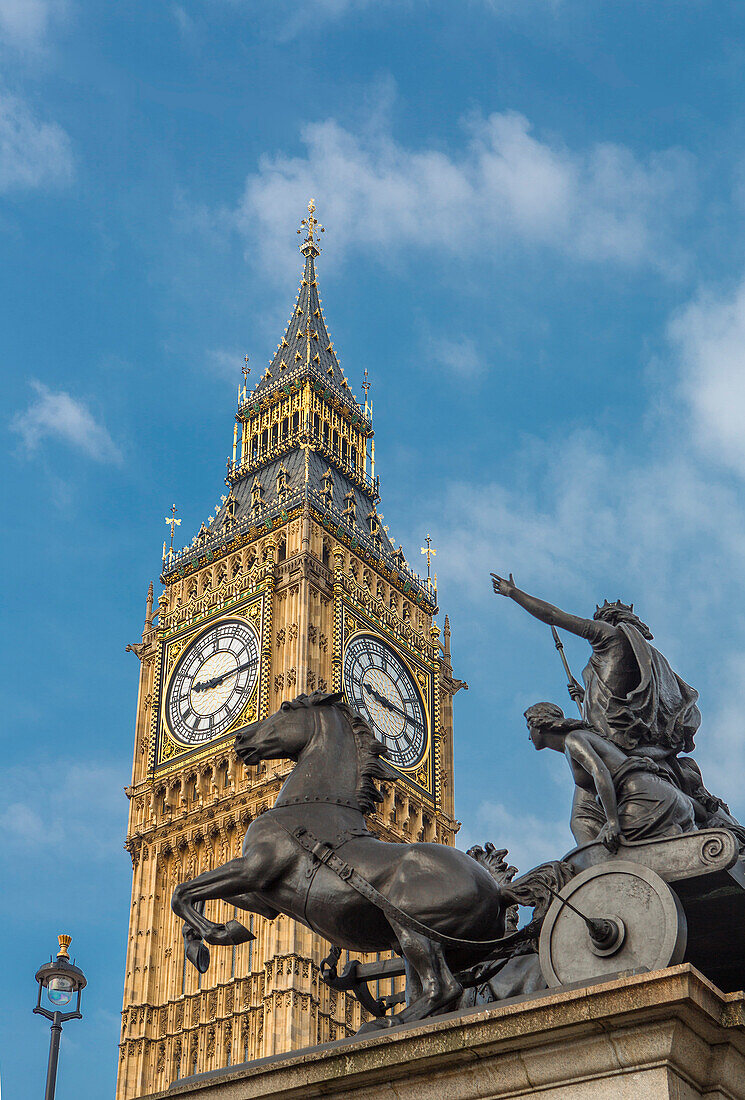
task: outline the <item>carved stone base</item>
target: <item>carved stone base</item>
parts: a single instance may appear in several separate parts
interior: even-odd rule
[[[672,1096],[687,1100],[734,1100],[745,1097],[745,994],[723,994],[687,963],[656,972],[610,979],[589,987],[554,991],[399,1028],[357,1040],[347,1040],[216,1071],[176,1083],[157,1098],[189,1097],[195,1100],[302,1100],[319,1097],[391,1100],[497,1100],[538,1095],[545,1100],[668,1100]]]

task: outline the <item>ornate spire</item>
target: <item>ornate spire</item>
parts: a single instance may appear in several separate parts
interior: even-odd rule
[[[353,547],[362,546],[400,579],[404,593],[413,590],[420,605],[435,606],[435,591],[430,579],[422,581],[409,567],[374,509],[379,498],[368,371],[364,373],[365,411],[357,400],[342,369],[326,325],[315,268],[322,228],[315,215],[315,202],[311,199],[300,232],[306,234],[300,250],[304,258],[301,280],[284,334],[268,366],[247,394],[248,364],[246,356],[226,480],[231,494],[189,546],[173,556],[167,544],[164,550],[164,577],[181,576],[203,549],[217,555],[238,536],[263,528],[271,531],[302,510],[307,515],[311,503],[329,531],[345,532]],[[180,522],[174,510],[166,522],[174,527]]]
[[[315,375],[316,383],[332,389],[356,415],[362,415],[362,411],[341,368],[326,326],[320,299],[315,268],[315,259],[321,251],[318,242],[319,234],[325,231],[315,217],[315,202],[311,199],[308,205],[308,217],[301,222],[306,231],[306,237],[300,248],[305,258],[304,270],[293,309],[283,337],[271,362],[245,401],[249,404],[272,389],[296,380],[300,372]]]
[[[301,253],[307,257],[311,255],[315,257],[319,255],[321,250],[318,243],[317,232],[323,233],[325,230],[314,216],[315,212],[315,206],[314,199],[311,198],[308,204],[308,218],[301,219],[301,226],[306,228],[306,237],[300,248]],[[302,228],[297,230],[298,234],[302,234]]]

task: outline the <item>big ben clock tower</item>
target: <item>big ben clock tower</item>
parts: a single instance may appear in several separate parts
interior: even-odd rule
[[[272,804],[290,765],[243,766],[232,751],[236,728],[271,714],[283,700],[318,689],[342,691],[386,745],[392,769],[373,825],[384,839],[453,842],[458,826],[453,811],[452,697],[462,684],[453,678],[447,617],[441,634],[435,623],[436,589],[414,573],[380,521],[371,408],[358,404],[337,359],[322,312],[315,267],[320,229],[311,202],[304,226],[304,271],[289,323],[270,365],[252,390],[241,389],[224,494],[217,508],[184,550],[166,552],[157,606],[150,586],[141,645],[132,646],[141,662],[127,844],[134,869],[116,1100],[147,1096],[184,1076],[350,1035],[362,1024],[360,1004],[320,982],[318,965],[329,945],[290,918],[243,917],[256,939],[237,947],[214,950],[209,971],[201,976],[185,960],[180,924],[169,907],[174,885],[237,855],[248,823]],[[225,902],[213,902],[208,916],[221,922],[234,916]]]

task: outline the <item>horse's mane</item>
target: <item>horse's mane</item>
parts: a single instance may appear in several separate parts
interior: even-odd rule
[[[293,707],[307,707],[328,705],[336,707],[347,721],[354,736],[358,759],[359,779],[356,793],[360,809],[364,815],[373,812],[377,803],[382,801],[383,797],[375,785],[375,780],[386,778],[387,774],[379,758],[386,755],[386,746],[375,737],[369,725],[363,717],[349,706],[340,693],[328,693],[316,691],[310,695],[300,694],[289,704]]]

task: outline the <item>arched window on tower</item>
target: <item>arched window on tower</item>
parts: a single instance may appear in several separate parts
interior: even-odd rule
[[[286,537],[283,536],[279,541],[278,550],[278,562],[282,562],[286,560],[287,556],[287,544]]]

